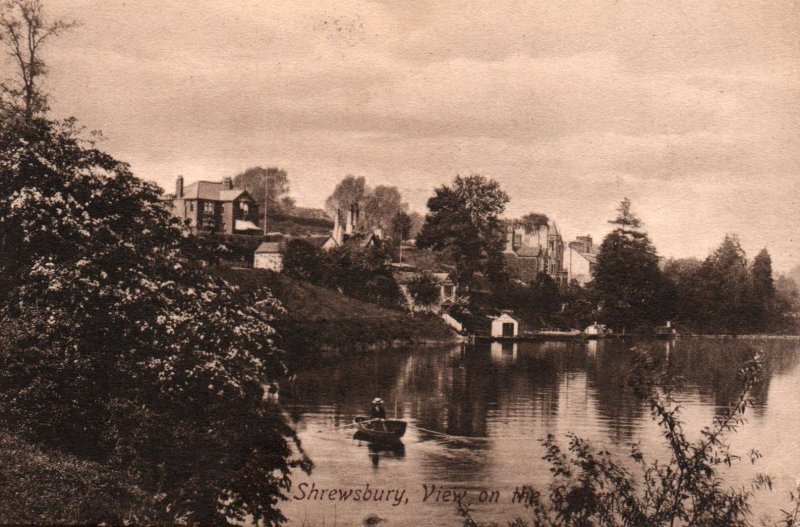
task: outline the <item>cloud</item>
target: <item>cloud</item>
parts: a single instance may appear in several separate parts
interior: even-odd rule
[[[47,48],[56,114],[77,116],[85,125],[105,131],[108,151],[131,163],[136,173],[170,188],[178,172],[190,179],[220,177],[260,163],[287,168],[299,203],[319,206],[343,174],[364,174],[373,184],[398,184],[413,207],[421,210],[432,190],[458,173],[481,172],[498,179],[512,196],[509,215],[539,210],[557,218],[567,234],[601,233],[621,196],[629,194],[665,254],[702,253],[728,231],[738,231],[754,245],[774,245],[776,267],[798,259],[795,215],[800,134],[799,6],[794,2],[695,1],[624,1],[578,0],[569,3],[502,0],[497,2],[357,0],[307,2],[63,0],[48,0],[52,14],[81,19],[84,25]]]

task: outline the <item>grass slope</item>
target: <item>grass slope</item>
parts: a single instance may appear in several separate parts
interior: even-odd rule
[[[301,361],[333,356],[346,355],[404,344],[439,343],[455,341],[455,335],[438,317],[427,315],[411,316],[405,313],[384,308],[348,297],[335,291],[260,269],[218,269],[218,273],[227,280],[244,288],[269,287],[287,310],[287,316],[276,325],[281,335],[281,345]]]

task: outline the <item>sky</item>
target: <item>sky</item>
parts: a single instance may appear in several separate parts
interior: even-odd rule
[[[300,206],[320,207],[345,174],[365,176],[369,185],[397,185],[412,209],[422,212],[434,189],[460,174],[479,173],[499,181],[510,197],[506,217],[541,211],[555,220],[566,240],[588,233],[600,241],[621,199],[628,196],[662,256],[705,258],[727,233],[738,233],[750,258],[766,246],[778,272],[800,265],[800,5],[795,1],[572,0],[568,1],[352,0],[303,2],[242,0],[44,0],[49,16],[80,20],[82,26],[51,42],[44,52],[51,70],[46,83],[55,117],[75,116],[87,128],[104,132],[102,148],[131,165],[136,174],[171,190],[179,173],[190,183],[199,179],[216,180],[258,165],[282,167],[289,172],[292,195]]]

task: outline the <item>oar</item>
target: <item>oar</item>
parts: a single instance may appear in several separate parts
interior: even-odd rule
[[[372,419],[364,420],[357,423],[352,423],[344,425],[333,427],[327,429],[319,430],[315,433],[320,433],[349,427],[354,426],[356,426],[361,423],[365,423],[375,421],[379,419],[374,418]]]

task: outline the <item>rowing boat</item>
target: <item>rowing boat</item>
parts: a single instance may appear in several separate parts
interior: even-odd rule
[[[405,421],[388,419],[384,420],[361,417],[355,417],[354,423],[362,434],[371,440],[380,441],[398,441],[405,433],[407,424]]]

